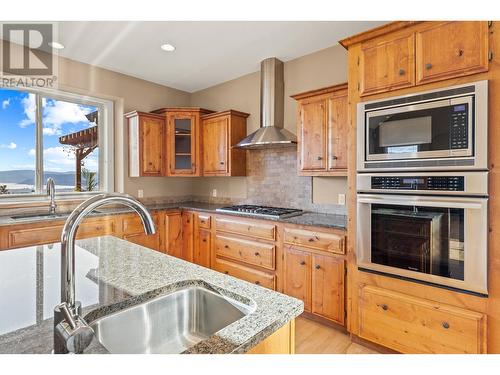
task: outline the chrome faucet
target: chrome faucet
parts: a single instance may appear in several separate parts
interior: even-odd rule
[[[135,211],[141,218],[146,234],[154,234],[156,230],[153,219],[147,208],[133,197],[123,194],[99,194],[80,204],[68,217],[62,231],[61,240],[61,303],[54,308],[54,353],[58,354],[71,352],[80,354],[91,343],[94,333],[92,329],[81,316],[81,303],[75,301],[75,238],[79,225],[84,218],[95,209],[103,205],[119,203],[129,207]]]
[[[55,199],[55,195],[56,191],[55,186],[55,182],[52,177],[51,179],[50,176],[47,180],[46,185],[47,194],[50,198],[49,211],[50,214],[55,214],[57,205],[56,206]]]

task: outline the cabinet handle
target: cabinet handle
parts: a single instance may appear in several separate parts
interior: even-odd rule
[[[317,158],[318,161],[323,160],[323,157],[319,156]]]
[[[206,239],[203,239],[202,242],[206,242]]]
[[[444,329],[449,329],[450,326],[448,322],[443,322],[442,325]]]
[[[315,269],[319,270],[321,268],[320,265],[316,265],[315,268]]]
[[[221,160],[220,165],[224,165],[224,162],[222,161]]]
[[[224,272],[227,276],[229,273],[228,271],[224,271]]]
[[[256,286],[257,285],[260,285],[260,281],[255,281]]]
[[[307,263],[305,261],[301,261],[300,264],[300,265],[304,265]]]
[[[398,73],[399,73],[400,76],[406,75],[404,74],[406,73],[404,69],[400,69]]]
[[[337,156],[333,155],[331,156],[332,160],[336,160],[339,158]]]
[[[463,56],[464,52],[462,49],[459,49],[457,54],[459,57]]]
[[[434,66],[430,63],[426,63],[428,64],[425,64],[425,68],[428,70],[429,70]]]
[[[229,249],[229,246],[228,245],[224,245],[224,248]]]
[[[256,253],[253,255],[258,256],[261,254],[259,252],[254,252]]]
[[[388,305],[384,304],[380,305],[380,307],[385,311],[389,310],[388,309]]]

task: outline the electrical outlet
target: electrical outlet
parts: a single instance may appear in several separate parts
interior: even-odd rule
[[[213,189],[212,192],[212,197],[217,197],[217,189]]]
[[[138,198],[143,198],[144,196],[144,191],[141,189],[139,189],[138,192]]]
[[[345,205],[346,201],[346,199],[345,194],[338,194],[338,204],[341,205]]]

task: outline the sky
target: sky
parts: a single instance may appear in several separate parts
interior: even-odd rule
[[[35,169],[35,95],[24,92],[4,89],[0,89],[0,171],[26,169]],[[85,115],[97,109],[91,106],[85,106],[73,103],[44,98],[43,103],[43,135],[44,157],[44,170],[58,172],[75,171],[75,165],[74,156],[66,151],[68,147],[64,147],[58,143],[59,136],[64,135],[96,125],[88,121]],[[85,159],[85,167],[96,172],[98,163],[98,151],[97,149]]]

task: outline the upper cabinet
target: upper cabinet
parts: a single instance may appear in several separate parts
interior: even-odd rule
[[[347,172],[347,138],[348,120],[347,83],[291,96],[298,101],[298,127],[297,131],[298,137],[298,174],[304,176],[345,176]]]
[[[201,153],[201,146],[200,117],[205,114],[211,113],[211,111],[200,108],[164,108],[152,112],[164,115],[166,126],[166,137],[164,141],[168,156],[166,166],[166,176],[200,176],[202,169],[201,161],[200,157]]]
[[[415,84],[414,33],[404,33],[390,38],[380,38],[362,44],[359,63],[362,74],[360,82],[360,91],[363,95],[367,95],[405,87],[413,86]]]
[[[247,126],[246,119],[249,114],[232,110],[215,113],[202,116],[202,144],[203,176],[246,176],[246,151],[232,147],[247,135]]]
[[[431,22],[395,23],[340,42],[345,46],[360,43],[360,51],[357,63],[359,67],[359,88],[360,97],[390,91],[422,84],[488,71],[488,22],[482,21],[450,21],[448,22]]]
[[[165,132],[165,120],[163,116],[142,112],[134,111],[124,115],[128,119],[129,129],[129,177],[160,176],[164,175],[164,162],[166,157],[164,144]]]
[[[450,22],[432,23],[416,32],[416,55],[417,83],[422,83],[440,80],[487,71],[488,67],[488,27],[487,22],[462,21],[464,22]]]

